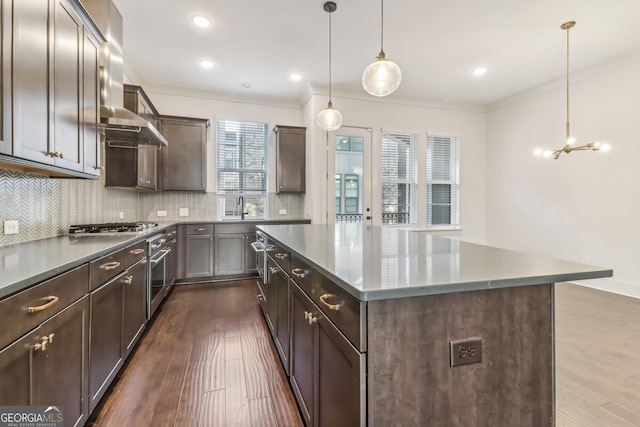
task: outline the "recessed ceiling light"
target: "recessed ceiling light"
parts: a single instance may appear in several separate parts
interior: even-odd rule
[[[296,81],[298,81],[302,79],[302,75],[298,73],[291,73],[289,76],[291,80]]]
[[[476,76],[480,76],[485,74],[487,72],[487,68],[483,67],[479,67],[473,70],[473,74]]]
[[[244,88],[251,88],[251,83],[247,82],[242,82],[241,85]]]
[[[214,66],[213,62],[209,60],[201,59],[199,62],[199,63],[202,67],[206,69],[210,69]]]
[[[192,22],[196,25],[200,27],[209,27],[211,24],[211,20],[208,18],[202,15],[195,15],[191,17]]]

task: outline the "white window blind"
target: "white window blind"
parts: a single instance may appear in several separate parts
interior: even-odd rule
[[[452,224],[450,225],[459,225],[459,183],[460,177],[459,152],[460,138],[454,137],[427,135],[427,163],[426,167],[427,177],[427,225]]]
[[[266,123],[229,120],[219,119],[217,123],[216,137],[217,145],[217,192],[222,193],[259,193],[266,194],[267,188],[268,148],[268,135]]]
[[[418,135],[403,133],[382,132],[382,224],[417,224],[417,200],[416,196],[417,188],[417,145]]]

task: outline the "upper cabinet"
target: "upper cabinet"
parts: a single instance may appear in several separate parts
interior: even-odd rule
[[[167,191],[171,190],[184,191],[206,191],[207,173],[206,165],[207,149],[207,134],[210,123],[209,119],[204,119],[168,116],[159,116],[160,131],[168,142],[168,147],[163,147],[161,151],[161,190]]]
[[[298,127],[277,125],[273,128],[276,135],[276,192],[305,193],[305,151],[306,127]]]
[[[68,0],[56,0],[52,2],[37,0],[3,0],[2,5],[3,113],[11,116],[11,121],[3,120],[2,138],[0,153],[7,155],[0,158],[0,166],[42,173],[52,176],[74,176],[91,178],[100,175],[99,158],[98,115],[99,41],[85,26],[77,5]],[[11,79],[6,78],[7,73],[11,75]]]
[[[123,90],[124,92],[123,103],[124,101],[124,107],[150,122],[154,127],[158,128],[158,121],[157,121],[159,114],[155,107],[150,100],[144,91],[140,86],[124,84]]]

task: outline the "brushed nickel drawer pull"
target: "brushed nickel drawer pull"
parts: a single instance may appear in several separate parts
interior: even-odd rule
[[[124,280],[124,284],[127,285],[131,285],[133,282],[134,275],[130,275],[129,276],[125,276]]]
[[[41,342],[34,345],[33,347],[34,351],[46,351],[47,344],[53,343],[54,339],[55,333],[52,333],[47,336],[42,337]]]
[[[320,296],[320,301],[330,309],[330,310],[339,311],[340,307],[343,304],[331,304],[326,300],[329,298],[336,297],[336,295],[326,293]]]
[[[100,266],[101,269],[108,271],[115,269],[120,266],[120,262],[114,261],[112,262],[106,263]]]
[[[27,313],[31,313],[43,311],[57,303],[59,299],[59,297],[55,296],[49,296],[44,298],[48,301],[44,304],[39,306],[33,307],[27,307]]]
[[[282,260],[286,258],[287,256],[287,254],[283,253],[277,253],[274,255],[276,259]]]
[[[144,253],[145,251],[144,249],[138,248],[139,249],[134,249],[129,252],[134,255],[138,255]]]
[[[304,270],[301,268],[295,268],[291,271],[293,275],[299,278],[305,278],[306,274]]]
[[[278,269],[275,267],[270,267],[270,270],[272,274],[276,274],[278,273]]]
[[[313,316],[313,313],[305,311],[305,319],[308,320],[309,325],[312,325],[317,322],[318,318]]]
[[[195,231],[204,231],[207,229],[203,228],[199,228],[195,229]]]

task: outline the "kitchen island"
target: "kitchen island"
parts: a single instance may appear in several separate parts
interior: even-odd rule
[[[553,306],[554,282],[612,276],[612,270],[459,241],[403,229],[348,224],[340,225],[259,226],[276,248],[273,258],[287,259],[288,263],[279,262],[277,266],[289,274],[289,358],[290,383],[307,424],[348,425],[509,426],[531,426],[554,425],[554,331]],[[314,333],[304,331],[305,324],[314,325]],[[305,347],[314,346],[313,356]]]

